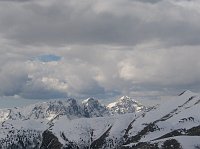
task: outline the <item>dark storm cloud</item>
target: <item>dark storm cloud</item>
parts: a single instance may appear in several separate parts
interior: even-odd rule
[[[0,66],[0,96],[13,96],[17,95],[26,98],[38,98],[42,99],[57,98],[68,96],[85,97],[93,96],[106,97],[125,94],[133,96],[157,96],[163,94],[168,94],[178,92],[182,90],[189,89],[199,92],[200,72],[200,63],[199,59],[200,51],[200,12],[199,10],[200,2],[196,0],[193,1],[181,0],[99,0],[95,1],[91,0],[86,1],[76,0],[62,1],[64,0],[31,0],[27,2],[10,0],[10,2],[0,2]]]
[[[154,3],[152,4],[163,1],[161,0],[134,0],[132,1],[136,1],[144,3]]]
[[[0,0],[0,2],[27,2],[32,0]]]
[[[1,25],[1,32],[5,38],[14,40],[23,44],[32,45],[50,45],[54,46],[70,44],[106,44],[129,45],[135,45],[153,40],[158,40],[167,46],[178,45],[185,45],[189,44],[192,45],[199,44],[200,40],[199,36],[200,32],[198,12],[192,11],[186,7],[181,7],[175,3],[168,1],[148,1],[154,5],[147,4],[147,1],[129,1],[131,0],[119,1],[120,0],[107,2],[103,1],[98,1],[94,2],[90,1],[86,3],[79,1],[59,1],[41,2],[37,1],[30,3],[16,6],[8,7],[9,4],[5,4],[6,10],[3,7],[0,15]]]

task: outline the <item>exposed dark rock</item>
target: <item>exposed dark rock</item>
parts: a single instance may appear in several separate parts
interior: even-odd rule
[[[92,149],[98,149],[102,148],[102,146],[106,143],[105,140],[106,142],[106,137],[108,137],[110,129],[113,127],[111,125],[107,130],[101,137],[94,141],[92,143],[90,147]]]
[[[182,149],[181,145],[180,144],[177,140],[173,139],[169,139],[171,140],[167,140],[163,143],[162,148],[163,149]]]
[[[42,135],[43,139],[42,140],[42,144],[40,148],[41,149],[61,149],[62,145],[59,141],[57,137],[53,134],[51,134],[53,133],[47,130],[45,131],[44,131]]]

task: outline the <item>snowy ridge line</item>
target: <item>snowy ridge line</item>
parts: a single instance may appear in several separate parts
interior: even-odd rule
[[[10,119],[14,120],[15,119],[24,119],[22,120],[31,119],[43,119],[50,122],[56,119],[61,116],[66,115],[67,115],[69,119],[79,118],[84,117],[101,117],[113,115],[118,114],[123,114],[127,113],[138,112],[144,109],[145,109],[145,107],[136,101],[127,96],[123,96],[122,98],[113,103],[111,103],[107,106],[106,106],[102,104],[97,100],[93,98],[89,98],[81,102],[77,102],[76,100],[71,98],[63,100],[51,100],[47,102],[38,103],[28,106],[20,108],[15,107],[15,108],[4,109],[0,109],[0,122]]]

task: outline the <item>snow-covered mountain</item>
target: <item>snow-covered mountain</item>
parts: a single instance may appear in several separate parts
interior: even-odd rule
[[[0,122],[2,122],[9,119],[10,120],[19,120],[38,119],[42,120],[51,121],[55,119],[57,119],[62,116],[66,116],[70,119],[82,118],[103,117],[117,114],[122,114],[136,112],[140,110],[142,106],[132,99],[126,96],[126,100],[124,96],[119,100],[106,106],[102,104],[97,100],[93,98],[89,98],[80,102],[72,98],[59,100],[52,100],[48,102],[39,103],[35,104],[25,107],[20,108],[16,107],[12,109],[4,109],[0,110]],[[116,105],[112,107],[110,105]]]
[[[64,100],[57,100],[46,102],[34,104],[26,107],[20,108],[6,109],[0,110],[0,113],[3,115],[1,119],[0,117],[0,121],[3,121],[8,119],[11,120],[17,120],[22,119],[20,120],[37,119],[48,120],[52,120],[60,116],[65,115],[69,117],[70,118],[72,118],[77,117],[75,118],[85,117],[85,113],[84,110],[78,102],[74,99],[68,99]]]
[[[94,99],[95,98],[89,98],[83,101],[82,102],[83,108],[84,106],[84,110],[86,113],[87,117],[98,117],[109,116],[109,112],[107,108],[105,108],[107,107],[99,103],[99,101]]]
[[[120,114],[131,113],[140,112],[138,111],[144,110],[145,107],[133,99],[131,99],[131,98],[127,96],[124,96],[122,97],[115,102],[108,104],[107,108],[108,108],[111,113],[111,114],[115,115],[116,113]]]
[[[146,108],[133,99],[125,96],[112,103],[107,106],[100,104],[99,101],[92,98],[79,102],[74,99],[61,100],[57,100],[36,104],[21,108],[6,109],[0,110],[0,119],[1,123],[0,128],[0,148],[11,149],[21,148],[32,149],[62,149],[77,148],[84,149],[88,148],[93,149],[119,149],[138,149],[140,148],[155,149],[159,148],[164,149],[195,149],[200,147],[200,95],[187,91],[178,96],[166,101],[159,105],[148,108]]]

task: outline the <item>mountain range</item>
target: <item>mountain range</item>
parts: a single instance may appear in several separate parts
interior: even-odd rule
[[[93,98],[89,98],[81,102],[74,99],[51,100],[46,102],[39,103],[24,107],[18,107],[0,110],[0,149],[196,149],[200,148],[200,95],[189,91],[185,91],[179,95],[154,106],[145,106],[130,97],[124,96],[114,102],[109,104],[106,106],[102,104],[97,100]]]

